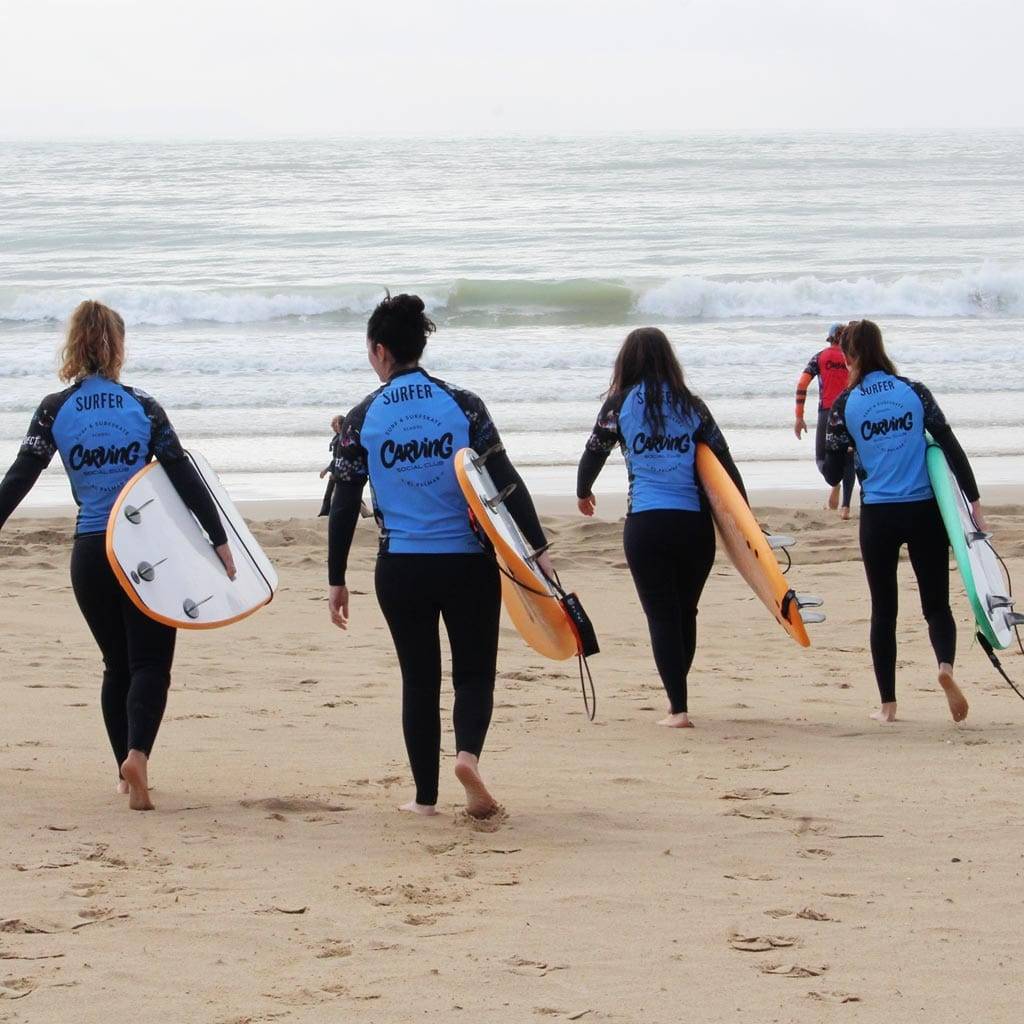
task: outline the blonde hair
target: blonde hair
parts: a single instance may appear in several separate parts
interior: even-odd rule
[[[66,340],[60,355],[59,378],[65,382],[78,381],[91,374],[98,374],[110,380],[118,380],[124,357],[125,323],[118,313],[98,301],[86,300],[79,304],[70,316]]]

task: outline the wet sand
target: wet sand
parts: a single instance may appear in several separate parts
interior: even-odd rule
[[[155,813],[132,813],[119,795],[98,707],[99,658],[73,600],[67,576],[70,526],[64,519],[15,518],[0,536],[0,674],[4,714],[0,742],[0,1021],[103,1023],[130,1017],[223,1024],[264,1021],[559,1021],[1010,1021],[1019,1017],[1018,937],[1021,908],[1024,706],[995,674],[971,638],[966,601],[954,576],[954,607],[960,627],[959,677],[972,709],[964,725],[953,725],[938,684],[908,564],[901,565],[900,723],[882,727],[866,717],[877,701],[867,648],[868,604],[853,524],[807,506],[757,509],[775,531],[798,534],[793,573],[798,589],[825,597],[828,623],[813,628],[814,647],[803,652],[784,635],[720,556],[705,593],[690,695],[694,731],[657,728],[665,707],[615,521],[550,518],[557,564],[594,619],[604,649],[592,664],[598,688],[598,721],[585,721],[575,663],[544,662],[503,626],[495,718],[481,767],[505,814],[480,824],[461,813],[449,724],[445,725],[440,814],[428,820],[395,811],[412,793],[401,737],[397,667],[372,588],[374,530],[361,522],[352,563],[353,619],[347,635],[329,625],[326,605],[324,520],[263,518],[256,530],[281,572],[282,589],[270,608],[228,630],[181,635],[168,714],[150,767]],[[1013,504],[991,513],[999,545],[1024,586],[1024,507]],[[1024,682],[1024,657],[1008,652],[1003,662]]]

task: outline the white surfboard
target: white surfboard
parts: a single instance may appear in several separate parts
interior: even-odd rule
[[[199,453],[186,452],[214,501],[226,532],[238,575],[230,581],[211,544],[158,462],[150,462],[125,485],[109,516],[106,538],[108,560],[125,592],[144,614],[171,627],[191,629],[219,628],[249,616],[272,599],[278,584],[277,572],[252,535],[212,468]]]
[[[994,647],[999,650],[1006,649],[1013,639],[1013,627],[1021,618],[1014,614],[1008,584],[989,536],[978,529],[967,501],[940,447],[929,439],[926,455],[929,476],[977,625]]]

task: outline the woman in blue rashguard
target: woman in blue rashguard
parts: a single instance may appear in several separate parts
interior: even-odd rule
[[[375,578],[377,596],[394,641],[402,676],[402,725],[416,793],[401,809],[426,815],[435,814],[439,787],[441,657],[438,620],[443,619],[451,645],[456,757],[455,774],[465,789],[467,813],[478,818],[490,817],[498,807],[480,775],[479,760],[492,716],[501,598],[497,565],[475,536],[454,470],[454,453],[466,446],[487,457],[486,467],[498,490],[515,485],[505,504],[534,550],[544,549],[546,540],[528,491],[503,450],[498,432],[483,402],[475,395],[429,375],[418,365],[433,327],[418,296],[402,294],[388,297],[377,306],[367,324],[368,359],[383,384],[346,415],[334,464],[335,485],[329,523],[329,603],[332,622],[347,629],[350,606],[345,571],[365,484],[369,482],[381,538]],[[553,571],[546,552],[537,561],[550,576]]]
[[[42,400],[16,458],[0,485],[0,529],[31,489],[54,455],[59,452],[79,508],[71,560],[71,579],[76,600],[103,657],[102,713],[119,772],[119,790],[128,794],[132,810],[152,810],[148,786],[148,762],[166,706],[177,630],[145,617],[123,592],[106,557],[105,533],[110,512],[124,484],[149,461],[157,458],[183,500],[203,527],[231,578],[236,573],[224,529],[212,499],[186,455],[162,407],[147,393],[119,382],[124,355],[125,325],[119,314],[99,302],[85,301],[72,312],[59,377],[71,386]]]
[[[967,718],[968,704],[952,675],[956,649],[956,626],[949,603],[949,541],[927,472],[925,430],[941,447],[982,531],[987,529],[971,465],[927,386],[899,376],[886,352],[879,327],[868,319],[851,323],[842,338],[850,373],[849,386],[833,403],[826,439],[825,480],[833,486],[841,480],[847,451],[853,447],[862,491],[860,543],[871,599],[870,648],[882,705],[871,717],[886,723],[896,720],[896,630],[898,603],[897,569],[900,551],[905,543],[919,587],[921,605],[938,665],[938,681],[944,690],[954,722]]]
[[[696,649],[696,620],[699,600],[715,558],[715,532],[710,510],[702,492],[695,468],[696,445],[701,441],[710,447],[745,497],[744,485],[721,432],[705,403],[688,389],[681,366],[665,333],[651,326],[630,332],[617,357],[609,391],[578,467],[577,495],[580,512],[592,517],[597,503],[591,489],[612,450],[619,445],[625,456],[629,478],[629,502],[623,540],[627,561],[648,623],[655,662],[669,701],[669,715],[658,724],[678,728],[689,728],[687,680]]]

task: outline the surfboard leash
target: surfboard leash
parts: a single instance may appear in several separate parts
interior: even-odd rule
[[[562,587],[556,571],[554,581],[544,573],[546,581],[556,590],[555,594],[532,587],[521,581],[501,564],[493,547],[471,509],[468,509],[471,527],[485,553],[490,555],[500,573],[516,586],[536,596],[558,601],[565,612],[577,642],[577,658],[579,666],[581,691],[588,721],[595,721],[597,707],[596,690],[588,660],[589,655],[599,652],[596,636],[591,623],[576,595],[567,593]]]
[[[1010,678],[1006,673],[990,642],[981,630],[977,630],[976,638],[988,657],[993,666],[1006,682],[1023,701],[1024,699],[1024,694]]]

